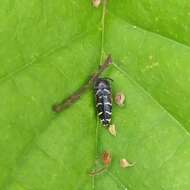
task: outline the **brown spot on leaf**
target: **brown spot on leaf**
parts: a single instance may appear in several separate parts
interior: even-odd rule
[[[111,162],[111,158],[112,160],[111,155],[108,151],[104,151],[104,153],[102,155],[102,160],[105,166],[109,166]]]

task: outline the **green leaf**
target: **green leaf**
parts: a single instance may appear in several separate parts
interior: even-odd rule
[[[0,123],[0,189],[5,190],[70,190],[108,189],[112,190],[125,189],[134,190],[138,189],[147,190],[158,190],[162,189],[189,190],[190,166],[190,135],[189,104],[188,99],[190,92],[188,86],[190,71],[188,62],[190,58],[189,19],[189,5],[188,1],[167,0],[151,1],[146,0],[138,1],[109,1],[107,8],[104,3],[97,9],[92,6],[90,1],[72,1],[68,0],[46,1],[31,0],[13,1],[1,0],[0,21],[0,40],[1,44],[0,53],[1,62],[0,79],[0,94],[1,100]],[[112,66],[103,74],[115,80],[112,84],[114,96],[119,90],[126,94],[126,105],[121,108],[113,104],[113,122],[116,126],[117,136],[113,138],[100,124],[96,117],[93,91],[89,90],[78,102],[62,113],[58,114],[52,112],[51,108],[53,104],[67,97],[84,84],[102,61],[111,52],[114,61]],[[91,177],[87,174],[95,167],[95,163],[105,149],[112,153],[112,162],[107,172],[99,176]],[[123,157],[137,164],[133,167],[122,169],[118,163]]]

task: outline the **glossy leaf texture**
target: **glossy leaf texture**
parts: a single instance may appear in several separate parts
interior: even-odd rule
[[[165,0],[152,1],[147,0],[137,1],[122,0],[118,1],[111,0],[97,8],[93,7],[90,1],[82,0],[69,0],[43,1],[33,0],[9,1],[1,0],[0,21],[0,56],[1,60],[0,79],[0,172],[0,189],[5,190],[87,190],[91,189],[112,190],[165,190],[190,190],[190,154],[189,150],[190,142],[189,95],[190,69],[189,62],[190,58],[189,19],[189,1]],[[84,84],[98,67],[110,52],[113,58],[113,63],[103,75],[113,79],[113,95],[121,91],[126,95],[126,102],[124,107],[113,106],[113,122],[116,126],[117,132],[117,137],[111,136],[99,123],[96,116],[93,91],[89,90],[80,100],[62,113],[53,113],[51,109],[53,104],[67,97]],[[92,169],[104,150],[110,151],[112,155],[112,162],[107,172],[91,178],[88,174]],[[120,167],[119,162],[123,157],[137,164],[133,167],[124,169]]]

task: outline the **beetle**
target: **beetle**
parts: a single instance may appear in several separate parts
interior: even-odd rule
[[[112,110],[112,94],[110,81],[108,81],[108,78],[97,78],[94,82],[94,88],[96,103],[97,115],[98,115],[103,126],[108,128],[111,122]],[[109,80],[111,80],[110,78]]]

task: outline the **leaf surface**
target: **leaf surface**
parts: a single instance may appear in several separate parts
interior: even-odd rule
[[[189,40],[189,20],[185,17],[189,15],[187,1],[146,1],[116,1],[110,0],[107,7],[103,5],[97,9],[93,8],[89,1],[36,1],[2,1],[2,8],[0,12],[1,24],[0,40],[1,44],[0,53],[1,60],[0,83],[1,110],[0,115],[0,155],[0,190],[32,190],[71,189],[75,190],[104,189],[116,190],[121,189],[129,190],[144,189],[159,189],[188,190],[190,186],[189,178],[190,174],[189,149],[190,145],[188,99],[190,92],[188,86],[190,73],[188,61],[190,57]],[[56,114],[51,111],[51,106],[56,102],[65,98],[85,83],[109,52],[111,53],[114,61],[112,66],[103,74],[113,79],[113,94],[121,90],[126,96],[126,105],[121,108],[113,105],[113,121],[117,128],[117,136],[113,137],[100,125],[96,118],[93,93],[90,89],[78,102],[60,114]],[[112,154],[112,162],[108,171],[99,176],[93,177],[88,176],[88,172],[95,167],[95,162],[104,150],[109,150]],[[119,167],[119,161],[122,157],[137,163],[134,167],[125,169]]]

